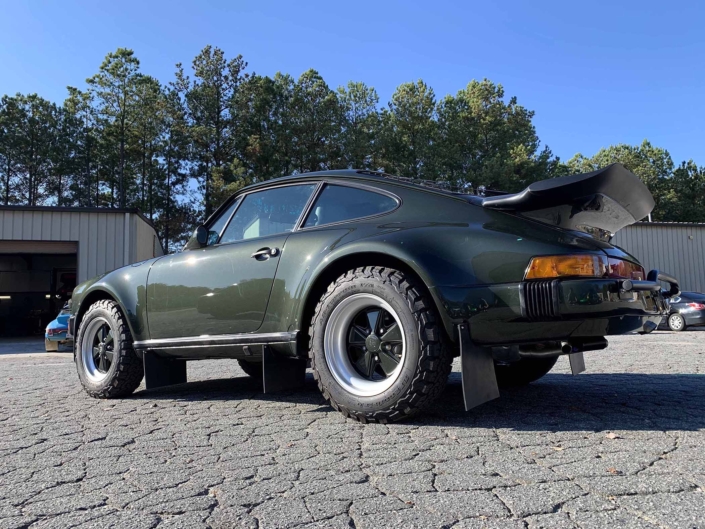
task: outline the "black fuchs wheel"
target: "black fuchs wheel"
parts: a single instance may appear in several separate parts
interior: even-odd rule
[[[686,326],[684,319],[680,313],[672,313],[668,318],[667,323],[670,330],[675,332],[679,332],[685,330]]]
[[[249,376],[261,380],[263,376],[262,362],[250,362],[243,360],[238,360],[238,363],[241,369]]]
[[[139,387],[144,373],[142,360],[137,356],[133,348],[131,332],[117,303],[111,300],[100,300],[90,306],[81,321],[77,336],[75,348],[76,364],[80,381],[88,394],[96,398],[108,398],[123,397],[131,394]]]
[[[415,279],[399,271],[382,267],[366,267],[348,271],[330,285],[316,306],[310,329],[310,354],[313,373],[322,393],[332,406],[346,416],[362,422],[393,422],[412,416],[432,405],[444,388],[451,369],[452,357],[445,343],[438,316],[426,289]]]
[[[526,385],[539,379],[546,375],[556,364],[558,356],[543,358],[523,358],[517,362],[506,364],[495,363],[495,371],[498,385],[503,387],[518,386]]]

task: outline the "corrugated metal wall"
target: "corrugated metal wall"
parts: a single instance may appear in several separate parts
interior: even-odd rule
[[[159,243],[153,244],[156,234],[151,226],[136,213],[123,211],[66,209],[62,211],[57,208],[32,208],[0,207],[0,240],[46,241],[76,241],[78,245],[78,282],[131,263],[163,254]],[[150,241],[148,246],[143,243],[147,237]]]
[[[681,290],[705,292],[705,224],[652,223],[640,222],[622,229],[616,233],[611,242],[638,258],[647,270],[656,269],[672,274],[679,279]]]

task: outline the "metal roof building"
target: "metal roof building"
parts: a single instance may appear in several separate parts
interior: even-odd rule
[[[674,275],[679,281],[682,291],[692,291],[705,292],[705,223],[651,222],[639,222],[624,228],[616,233],[611,242],[637,257],[647,270],[655,268]]]
[[[122,266],[164,254],[153,225],[135,209],[120,209],[0,206],[0,334],[38,334],[45,324],[55,317],[62,303],[61,298],[78,283],[95,276]]]

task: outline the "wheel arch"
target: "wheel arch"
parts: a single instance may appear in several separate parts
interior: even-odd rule
[[[114,294],[103,288],[97,287],[85,294],[81,300],[80,306],[76,313],[75,328],[76,336],[78,336],[78,331],[81,322],[88,309],[95,303],[102,300],[110,300],[116,302],[124,315],[127,315],[125,308],[121,302],[117,298]],[[132,335],[134,336],[134,331],[130,318],[126,317],[125,320],[129,328]]]
[[[370,251],[366,252],[359,252],[343,255],[332,261],[318,273],[307,292],[304,301],[301,305],[300,328],[298,344],[298,356],[305,356],[308,350],[309,336],[309,328],[316,305],[330,284],[347,271],[366,266],[378,266],[394,269],[409,275],[416,279],[419,283],[425,287],[436,311],[440,314],[441,309],[428,282],[424,280],[420,273],[403,260],[398,257],[380,252]],[[443,323],[444,319],[441,316],[441,326],[448,339],[449,331]]]

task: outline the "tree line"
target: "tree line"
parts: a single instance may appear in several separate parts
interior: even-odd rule
[[[455,94],[439,98],[423,80],[401,84],[384,106],[374,88],[358,81],[333,90],[313,68],[296,78],[282,72],[270,77],[250,72],[242,56],[228,59],[220,48],[206,46],[194,59],[188,72],[177,63],[173,79],[165,84],[142,72],[134,51],[122,48],[108,54],[95,75],[86,80],[84,88],[68,87],[68,98],[60,105],[33,94],[4,95],[0,101],[0,202],[4,204],[138,208],[153,222],[164,247],[172,250],[181,246],[195,223],[207,217],[227,196],[247,184],[293,173],[340,168],[380,170],[414,178],[445,181],[454,186],[518,191],[533,181],[596,169],[619,161],[644,180],[656,198],[653,220],[705,222],[705,169],[688,160],[676,166],[666,150],[649,144],[610,146],[589,157],[579,154],[564,163],[541,143],[532,121],[535,113],[519,104],[516,97],[506,97],[502,85],[487,80],[473,81]]]

